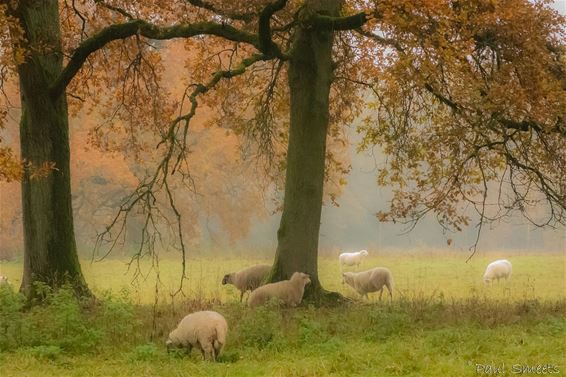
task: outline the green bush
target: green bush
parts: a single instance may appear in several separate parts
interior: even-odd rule
[[[41,359],[55,360],[59,358],[63,351],[60,347],[56,346],[45,346],[41,345],[41,346],[32,347],[23,349],[23,354],[28,354],[36,358]]]
[[[21,342],[22,315],[21,311],[23,307],[25,299],[20,293],[13,291],[11,285],[4,284],[0,286],[0,351],[10,350],[18,347]]]
[[[113,340],[112,344],[117,345],[126,344],[132,342],[136,337],[137,331],[134,330],[140,323],[135,317],[135,313],[134,306],[131,301],[127,290],[122,290],[120,296],[113,296],[110,292],[106,292],[102,295],[101,302],[101,309],[97,312],[95,317],[96,327],[103,331],[106,337]]]
[[[234,343],[250,347],[254,347],[259,349],[263,349],[268,346],[281,331],[281,315],[277,303],[273,302],[249,311],[245,312],[240,320],[240,322],[235,330],[236,334],[234,338]]]
[[[156,358],[159,354],[159,349],[155,344],[151,343],[140,345],[134,348],[134,349],[129,355],[129,359],[137,361],[147,361]]]
[[[64,352],[79,353],[91,350],[101,341],[102,332],[89,324],[87,318],[82,312],[79,301],[76,297],[71,287],[65,286],[54,291],[43,286],[45,300],[42,304],[34,306],[25,316],[23,323],[22,340],[23,345],[36,346],[48,345],[60,347]]]
[[[377,309],[368,312],[367,314],[369,321],[365,334],[364,339],[368,341],[383,341],[393,336],[397,336],[399,334],[407,332],[411,328],[412,321],[409,315],[403,312]]]

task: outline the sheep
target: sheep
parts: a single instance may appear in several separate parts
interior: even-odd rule
[[[241,291],[240,302],[242,302],[243,296],[246,291],[252,291],[262,285],[263,282],[267,277],[271,269],[271,265],[257,265],[235,272],[227,274],[223,277],[222,285],[232,284]]]
[[[4,285],[8,285],[10,284],[8,278],[5,276],[0,275],[0,286]]]
[[[368,254],[367,250],[362,250],[358,252],[348,253],[341,253],[339,256],[340,267],[341,271],[343,265],[351,266],[356,265],[357,268],[360,265],[362,258],[368,256]]]
[[[266,303],[272,298],[278,298],[284,305],[291,307],[295,307],[301,303],[303,297],[305,286],[311,282],[309,275],[301,272],[294,272],[290,279],[264,285],[251,292],[248,302],[249,307],[253,308]]]
[[[483,279],[486,284],[489,283],[495,279],[499,282],[499,279],[503,278],[506,280],[510,278],[512,270],[512,265],[506,258],[501,260],[497,260],[489,264],[488,265],[483,276]]]
[[[201,352],[205,360],[210,359],[215,361],[220,354],[226,341],[228,326],[224,317],[219,313],[212,311],[200,311],[189,314],[181,320],[176,329],[170,332],[166,345],[169,352],[174,347],[188,347],[189,354],[193,347],[197,347]]]
[[[358,273],[352,272],[347,272],[343,273],[343,280],[362,296],[368,298],[368,293],[373,292],[380,291],[379,299],[381,302],[383,291],[383,287],[386,286],[389,292],[390,298],[392,301],[393,280],[392,275],[389,269],[382,267],[377,267],[372,269]]]

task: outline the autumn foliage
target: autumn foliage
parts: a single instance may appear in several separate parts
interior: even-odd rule
[[[391,206],[376,215],[379,220],[415,223],[429,212],[446,228],[460,230],[471,222],[470,209],[480,215],[481,222],[498,220],[517,211],[538,225],[565,224],[566,216],[566,99],[565,20],[544,1],[498,0],[342,1],[245,1],[155,0],[134,4],[128,1],[59,1],[59,13],[64,67],[48,88],[52,97],[66,95],[73,124],[73,143],[90,149],[75,148],[74,185],[76,215],[97,223],[78,225],[89,228],[103,226],[98,242],[110,246],[124,241],[129,221],[138,222],[140,251],[150,250],[163,239],[184,251],[186,242],[198,236],[202,218],[213,216],[231,240],[246,231],[251,217],[263,214],[261,195],[267,187],[281,189],[287,168],[292,90],[289,66],[316,53],[294,49],[298,37],[329,38],[331,51],[324,65],[331,68],[331,78],[322,86],[330,86],[326,124],[324,176],[326,200],[336,201],[349,170],[346,128],[365,111],[360,150],[379,146],[387,157],[377,173],[378,184],[394,188]],[[40,43],[31,51],[23,49],[22,31],[12,16],[14,5],[9,1],[0,18],[2,82],[8,82],[31,54],[54,52]],[[0,180],[16,180],[26,166],[5,145],[0,145]],[[0,118],[5,120],[12,104],[6,100]],[[309,253],[315,252],[318,234],[311,237]],[[44,169],[58,169],[45,161]],[[309,74],[320,74],[315,66]]]

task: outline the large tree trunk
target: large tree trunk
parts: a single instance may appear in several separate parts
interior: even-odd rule
[[[271,281],[287,280],[296,270],[310,274],[312,283],[305,290],[305,298],[318,302],[325,293],[318,279],[318,245],[323,193],[327,134],[329,118],[329,94],[333,76],[332,52],[333,38],[333,31],[319,31],[313,28],[298,30],[294,40],[293,53],[289,63],[288,78],[290,89],[291,114],[283,211],[278,234],[278,244]],[[329,15],[338,16],[341,1],[321,0],[306,2],[304,12],[315,11]]]
[[[22,193],[24,240],[24,271],[21,289],[30,297],[35,296],[34,282],[42,282],[54,287],[67,283],[71,283],[79,295],[89,294],[79,263],[74,235],[71,196],[69,158],[70,160],[68,116],[65,94],[53,99],[49,92],[50,85],[62,70],[61,41],[57,0],[24,0],[19,2],[19,7],[16,12],[25,34],[26,41],[23,46],[28,54],[24,63],[18,66],[21,93],[22,115],[20,129],[21,157],[36,166],[49,162],[55,163],[55,169],[47,177],[33,178],[27,170],[22,180]]]

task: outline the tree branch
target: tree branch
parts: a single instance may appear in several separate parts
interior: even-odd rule
[[[60,96],[72,79],[82,67],[88,56],[113,41],[127,38],[137,34],[150,39],[163,40],[178,38],[186,38],[201,35],[212,35],[222,37],[231,41],[246,43],[254,46],[259,49],[258,38],[254,35],[235,28],[229,25],[210,22],[202,22],[190,24],[182,24],[160,27],[142,20],[134,20],[129,22],[108,26],[89,38],[83,41],[75,50],[69,61],[59,77],[55,81],[50,90],[53,97]]]
[[[277,0],[276,2],[268,4],[262,11],[259,18],[258,30],[259,40],[259,50],[263,53],[269,56],[276,56],[281,57],[282,53],[277,45],[272,41],[271,18],[275,12],[282,10],[286,6],[287,0]]]
[[[347,30],[358,29],[371,19],[374,18],[381,18],[381,15],[377,13],[369,14],[365,12],[362,12],[351,16],[341,17],[335,17],[318,14],[311,15],[307,21],[307,23],[318,29],[341,30]]]
[[[205,9],[218,15],[235,20],[246,21],[244,22],[249,22],[253,20],[254,14],[250,13],[244,13],[225,11],[216,7],[216,6],[205,1],[199,0],[187,0],[188,3],[198,8]]]

